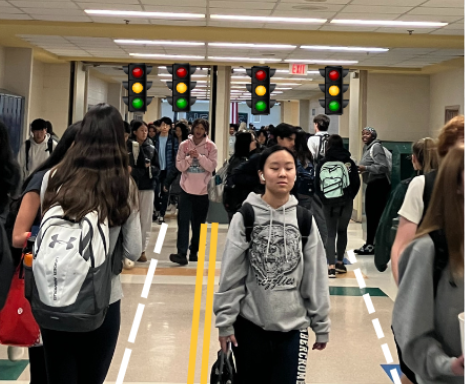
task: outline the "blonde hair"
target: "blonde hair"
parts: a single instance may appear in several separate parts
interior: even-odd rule
[[[464,260],[463,245],[464,247],[464,198],[463,194],[458,192],[463,190],[464,154],[464,146],[460,145],[452,148],[441,163],[438,174],[435,181],[432,197],[424,219],[417,232],[417,238],[425,235],[437,230],[443,230],[446,236],[449,254],[449,261],[453,275],[463,276]]]
[[[437,146],[435,140],[429,137],[426,137],[421,139],[412,145],[412,151],[421,167],[421,171],[425,174],[429,173],[434,170],[438,169],[439,161],[437,151]]]
[[[239,127],[238,131],[243,132],[243,131],[247,131],[247,124],[245,122],[241,122],[241,123]]]
[[[438,146],[438,153],[441,159],[445,157],[452,146],[453,147],[460,140],[462,144],[464,141],[464,115],[460,115],[453,118],[442,127],[439,134],[438,139],[437,148]]]

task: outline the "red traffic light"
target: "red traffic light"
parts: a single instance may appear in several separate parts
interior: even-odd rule
[[[266,79],[266,72],[262,70],[260,70],[256,72],[255,76],[258,81],[262,81]]]
[[[132,70],[132,75],[137,78],[139,78],[143,76],[143,72],[142,68],[138,67],[137,67]]]
[[[183,78],[187,76],[187,72],[186,68],[182,67],[180,68],[178,68],[176,72],[177,76]]]
[[[330,80],[335,81],[339,79],[340,78],[340,74],[337,70],[333,70],[331,71],[330,71],[328,75]]]

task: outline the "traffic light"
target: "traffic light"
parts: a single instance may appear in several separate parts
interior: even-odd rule
[[[349,84],[343,84],[343,79],[349,73],[349,69],[345,69],[341,66],[328,66],[324,69],[319,69],[320,74],[325,78],[325,84],[319,84],[320,89],[325,95],[325,99],[319,99],[320,104],[325,110],[325,115],[343,115],[343,109],[349,104],[349,100],[343,100],[343,93],[347,91],[349,87]]]
[[[190,79],[197,69],[196,67],[191,67],[190,64],[175,64],[172,66],[166,66],[169,73],[172,74],[172,81],[167,82],[167,86],[172,92],[172,96],[167,98],[168,103],[173,106],[173,112],[190,112],[190,108],[196,101],[196,97],[191,96],[191,92],[197,84],[197,82],[191,82]]]
[[[246,100],[248,107],[252,109],[252,115],[270,115],[270,110],[274,105],[276,101],[270,99],[271,92],[273,92],[277,84],[270,84],[270,78],[275,75],[276,69],[271,69],[267,66],[255,66],[246,70],[247,75],[252,78],[252,83],[246,85],[248,91],[252,93],[252,100]]]
[[[130,64],[127,66],[123,66],[123,70],[128,76],[128,81],[124,81],[122,86],[129,91],[128,96],[123,96],[123,102],[128,106],[129,112],[146,112],[148,106],[154,97],[147,97],[147,91],[152,87],[152,82],[147,80],[147,75],[152,71],[152,66],[148,66],[144,64]]]

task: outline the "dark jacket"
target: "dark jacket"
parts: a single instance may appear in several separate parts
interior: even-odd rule
[[[324,163],[331,161],[339,161],[345,164],[347,168],[349,175],[350,185],[348,189],[349,195],[350,198],[354,199],[358,192],[360,187],[360,180],[357,167],[351,158],[351,153],[344,148],[329,148],[326,152],[325,157],[321,161],[317,168],[316,175],[320,175],[320,170]],[[318,178],[317,176],[315,179],[315,190],[319,192],[320,188]]]
[[[178,150],[179,144],[179,140],[171,133],[169,133],[167,139],[165,152],[166,162],[165,160],[166,165],[166,169],[167,173],[173,170],[176,166],[176,157]],[[154,145],[159,155],[160,153],[160,147],[159,149],[160,142],[159,138],[161,133],[158,133],[153,139]]]
[[[139,143],[135,140],[128,139],[127,146],[129,157],[129,162],[132,169],[131,175],[134,179],[139,190],[154,190],[154,184],[160,172],[158,153],[155,147],[147,140],[141,145],[138,158],[134,159],[133,151],[135,146]],[[150,167],[146,167],[146,162],[150,162]]]
[[[233,184],[247,192],[246,197],[251,192],[259,193],[263,194],[265,189],[263,184],[262,186],[259,179],[258,174],[259,161],[261,154],[253,154],[248,160],[248,161],[241,164],[236,168],[232,170],[231,175],[231,180]]]

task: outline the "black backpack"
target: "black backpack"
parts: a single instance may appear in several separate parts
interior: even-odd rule
[[[320,137],[318,151],[316,157],[316,159],[314,159],[314,164],[317,165],[320,163],[325,156],[326,151],[328,146],[329,137],[330,137],[329,133],[325,133],[322,135],[318,135],[319,139]]]
[[[28,138],[25,143],[26,170],[29,171],[28,167],[29,159],[29,153],[31,145],[31,142]],[[49,156],[53,151],[53,139],[51,135],[47,143],[47,147],[46,152],[49,152]]]
[[[300,206],[296,206],[297,212],[297,217],[299,229],[302,239],[302,252],[304,249],[311,231],[312,223],[312,216],[310,211]],[[255,214],[252,205],[246,202],[242,206],[239,211],[242,214],[244,222],[246,238],[246,242],[250,243],[251,239],[251,235],[254,227]]]

